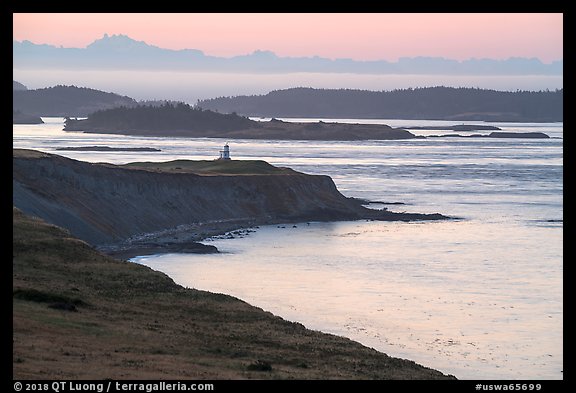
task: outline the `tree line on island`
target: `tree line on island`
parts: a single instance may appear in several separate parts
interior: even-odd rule
[[[130,97],[83,87],[57,85],[53,87],[31,90],[14,80],[13,97],[13,108],[15,122],[30,121],[19,114],[37,116],[78,117],[91,116],[100,111],[113,108],[162,107],[172,108],[159,114],[161,119],[153,118],[153,110],[138,112],[147,120],[137,124],[138,128],[160,127],[160,123],[167,126],[180,127],[186,119],[205,125],[209,123],[221,129],[228,129],[233,123],[236,128],[257,127],[256,123],[241,116],[267,117],[352,118],[408,119],[420,120],[548,122],[563,122],[563,89],[552,91],[521,91],[511,92],[471,88],[438,87],[377,91],[342,89],[293,88],[273,91],[265,95],[224,97],[202,100],[192,107],[185,103],[163,100],[137,101]],[[120,113],[110,112],[105,117],[114,117],[125,122]],[[216,116],[208,111],[234,115],[228,118]],[[133,118],[130,122],[140,121]]]
[[[82,131],[90,133],[112,133],[134,135],[202,137],[210,137],[236,139],[308,140],[384,140],[426,138],[422,136],[417,136],[405,129],[392,127],[382,124],[352,124],[332,122],[287,122],[275,119],[267,121],[257,121],[235,114],[223,114],[182,103],[166,103],[160,106],[142,105],[134,107],[120,107],[97,111],[85,119],[66,117],[64,131]],[[469,135],[451,134],[429,136],[452,137],[530,138],[549,138],[545,133],[518,133],[492,132],[487,135],[473,134]],[[464,125],[462,126],[445,126],[445,130],[475,131],[500,130],[498,127],[482,125]],[[426,129],[431,127],[418,127]]]
[[[94,112],[87,119],[79,120],[71,118],[65,118],[65,130],[104,129],[108,131],[115,130],[137,130],[160,131],[184,130],[195,131],[207,130],[227,131],[258,127],[260,123],[235,114],[223,114],[212,111],[194,107],[184,103],[171,103],[167,102],[162,105],[140,105],[133,107],[127,107],[123,106]]]
[[[135,106],[139,103],[132,98],[98,90],[84,87],[57,85],[58,86],[38,89],[13,89],[13,110],[22,112],[38,116],[55,116],[59,117],[72,116],[86,116],[98,110],[121,106]]]
[[[28,89],[25,85],[13,80],[13,111],[38,116],[60,117],[73,116],[80,116],[84,117],[98,110],[107,109],[121,106],[128,107],[134,107],[140,105],[158,106],[168,103],[176,104],[179,101],[167,100],[142,100],[138,101],[130,97],[85,87],[58,85],[51,87],[36,89]]]
[[[376,91],[345,89],[320,89],[300,87],[273,91],[265,95],[222,97],[198,101],[197,106],[226,113],[235,112],[246,116],[281,117],[367,118],[449,120],[543,122],[552,122],[563,121],[563,89],[552,91],[500,91],[476,88],[456,88],[440,86],[434,87],[399,89],[388,91]]]

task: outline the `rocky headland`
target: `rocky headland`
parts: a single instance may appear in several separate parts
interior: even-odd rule
[[[330,177],[303,174],[287,168],[278,168],[262,161],[190,161],[182,160],[165,163],[137,163],[121,165],[87,163],[37,151],[13,149],[13,205],[25,212],[67,229],[75,236],[109,253],[125,256],[181,250],[192,252],[215,252],[214,247],[197,244],[202,239],[236,229],[266,224],[365,219],[399,221],[448,219],[440,214],[399,213],[365,208],[361,201],[341,195]]]

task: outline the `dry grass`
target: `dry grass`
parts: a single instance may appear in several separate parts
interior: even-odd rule
[[[297,174],[297,172],[288,168],[282,168],[276,167],[262,160],[199,160],[195,161],[191,160],[174,160],[166,162],[137,162],[121,165],[121,167],[133,169],[138,169],[161,172],[178,173],[192,173],[204,176],[217,175],[260,175]]]
[[[98,253],[85,243],[73,238],[64,230],[29,217],[14,209],[13,228],[13,378],[18,379],[266,379],[430,379],[445,378],[443,374],[408,361],[392,358],[347,339],[306,329],[302,325],[289,322],[230,296],[182,288],[165,275],[138,264],[116,260]],[[54,302],[72,302],[78,312],[49,307]]]

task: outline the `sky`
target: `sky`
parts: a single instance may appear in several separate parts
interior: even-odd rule
[[[283,57],[319,56],[333,59],[342,58],[396,61],[401,57],[431,56],[460,60],[478,58],[507,59],[511,57],[537,58],[546,63],[563,59],[563,13],[470,13],[466,14],[416,13],[313,13],[257,13],[253,14],[233,13],[146,14],[58,13],[19,13],[13,15],[13,40],[29,40],[33,43],[82,48],[106,34],[123,34],[148,44],[170,49],[199,49],[208,55],[229,57],[251,53],[257,50],[270,50]]]

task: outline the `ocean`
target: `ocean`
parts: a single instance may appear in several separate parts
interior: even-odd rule
[[[392,356],[405,358],[463,379],[563,379],[563,123],[495,123],[397,120],[321,119],[327,121],[380,123],[398,127],[429,125],[480,124],[499,126],[504,131],[522,132],[541,131],[553,137],[549,139],[437,138],[396,141],[325,142],[321,141],[268,141],[146,137],[62,132],[62,118],[44,118],[46,125],[13,125],[13,147],[30,148],[90,162],[125,163],[129,162],[216,158],[223,144],[229,141],[232,159],[262,159],[278,166],[288,166],[304,173],[330,175],[343,195],[376,201],[371,207],[410,212],[441,213],[458,219],[432,222],[392,222],[362,221],[325,223],[309,222],[255,228],[250,234],[207,239],[222,252],[214,255],[165,254],[133,258],[137,262],[164,272],[183,286],[233,295],[286,319],[303,323],[306,327],[351,338]],[[95,152],[60,151],[56,148],[93,145],[119,147],[156,147],[162,152]],[[452,131],[411,131],[419,135],[448,134]]]

